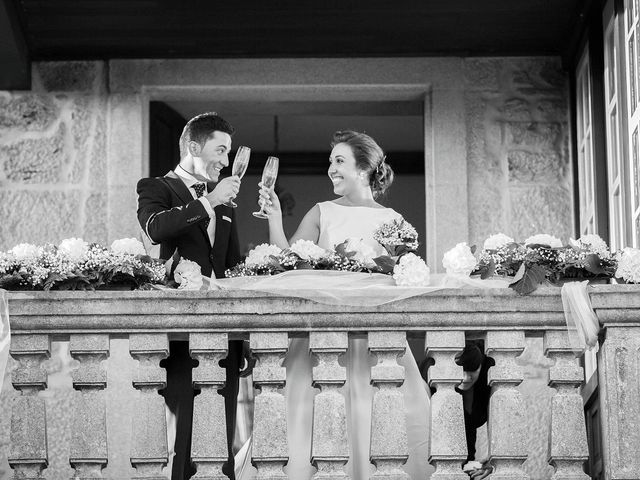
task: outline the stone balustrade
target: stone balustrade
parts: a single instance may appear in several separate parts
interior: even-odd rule
[[[466,456],[462,398],[453,389],[462,380],[462,370],[453,360],[468,338],[483,339],[487,354],[496,361],[487,378],[492,388],[488,429],[488,456],[495,469],[491,479],[555,478],[562,479],[588,478],[581,467],[588,456],[584,413],[579,389],[583,381],[582,370],[569,345],[558,288],[543,288],[524,298],[509,290],[445,290],[374,307],[329,306],[298,298],[295,291],[288,297],[252,292],[135,291],[131,292],[18,292],[8,295],[11,327],[11,381],[16,392],[12,400],[8,462],[15,478],[63,478],[53,467],[49,418],[56,416],[56,404],[47,395],[49,375],[45,366],[53,342],[68,342],[69,355],[76,361],[70,383],[75,391],[73,412],[68,422],[71,439],[63,463],[72,469],[64,478],[86,479],[103,478],[169,479],[166,467],[169,457],[164,401],[158,393],[166,385],[166,372],[160,363],[169,354],[169,339],[189,340],[190,356],[198,363],[193,372],[193,385],[199,392],[194,401],[191,459],[198,471],[193,478],[221,479],[226,453],[224,399],[217,392],[225,385],[225,370],[219,363],[226,355],[229,339],[246,339],[257,362],[252,378],[255,391],[252,460],[259,479],[285,479],[288,454],[285,395],[286,371],[282,364],[292,338],[309,338],[309,353],[316,360],[309,383],[315,387],[312,442],[308,461],[317,468],[314,478],[349,478],[345,466],[349,460],[348,416],[342,388],[347,378],[342,360],[354,335],[368,342],[373,393],[370,456],[373,479],[409,479],[402,467],[409,456],[402,390],[406,372],[398,359],[408,350],[407,339],[420,346],[413,355],[430,359],[427,381],[432,390],[430,438],[426,438],[433,479],[465,480],[461,466]],[[640,469],[640,377],[640,286],[605,285],[592,288],[591,300],[605,332],[599,358],[602,439],[606,480],[636,478]],[[133,401],[125,429],[107,429],[114,397],[106,394],[114,387],[108,366],[116,341],[127,341]],[[531,404],[522,388],[525,351],[539,344],[539,356],[547,365],[548,414],[545,425],[529,428],[536,418],[529,413]],[[531,445],[530,431],[547,432],[541,442],[546,470],[531,472],[532,456],[541,449]],[[116,473],[109,468],[119,460],[115,452],[120,444],[128,444],[128,474]]]

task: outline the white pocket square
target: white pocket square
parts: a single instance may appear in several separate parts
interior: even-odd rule
[[[222,219],[231,223],[232,222],[231,218],[225,215],[224,216],[223,214]]]

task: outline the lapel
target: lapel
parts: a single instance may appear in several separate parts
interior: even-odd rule
[[[194,199],[189,189],[178,175],[174,171],[170,171],[164,177],[168,186],[169,186],[184,205],[185,205],[194,200]],[[208,233],[202,221],[197,226],[204,236],[207,245],[211,248],[211,244]],[[216,225],[216,232],[217,230],[217,223]]]

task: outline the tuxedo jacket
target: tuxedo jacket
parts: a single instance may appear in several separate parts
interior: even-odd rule
[[[138,204],[137,216],[141,227],[154,244],[160,244],[160,258],[166,260],[172,257],[176,251],[183,258],[194,261],[200,265],[203,275],[210,276],[214,273],[216,278],[224,277],[225,269],[233,267],[241,260],[234,211],[231,207],[223,205],[215,207],[215,241],[212,249],[205,224],[209,216],[201,202],[194,199],[189,189],[175,172],[171,171],[163,177],[141,179],[137,184]],[[209,192],[215,184],[211,181],[208,185]]]

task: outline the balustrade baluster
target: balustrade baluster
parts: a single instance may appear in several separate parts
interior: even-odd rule
[[[313,386],[321,389],[314,399],[312,454],[312,461],[318,469],[313,479],[349,479],[344,470],[344,466],[349,458],[349,447],[347,437],[346,408],[345,396],[338,390],[346,383],[346,369],[338,364],[338,357],[346,352],[348,345],[348,332],[310,332],[310,350],[319,360],[318,366],[313,367]]]
[[[288,337],[287,333],[276,332],[250,333],[250,344],[252,353],[258,359],[253,372],[254,387],[258,390],[255,398],[254,411],[254,422],[252,460],[258,471],[256,480],[268,480],[288,479],[282,470],[288,459],[288,452],[285,398],[281,390],[285,386],[286,374],[285,368],[281,365],[288,348]]]
[[[430,479],[435,480],[468,480],[468,475],[462,471],[461,467],[467,456],[466,442],[462,396],[455,391],[455,387],[460,384],[463,378],[463,368],[455,363],[455,355],[462,351],[465,345],[465,336],[463,331],[435,331],[426,333],[426,354],[436,362],[429,368],[428,377],[430,387],[435,387],[436,391],[431,398],[430,462],[436,469]]]
[[[106,466],[108,458],[107,446],[106,409],[104,390],[107,384],[107,376],[101,362],[109,356],[109,336],[105,334],[93,335],[70,335],[70,355],[81,363],[72,373],[72,379],[74,388],[79,391],[76,397],[73,417],[70,462],[75,470],[74,479],[87,479],[102,478],[102,469]]]
[[[488,376],[489,384],[493,390],[490,401],[489,412],[489,451],[490,459],[495,468],[494,472],[491,476],[492,480],[524,480],[530,478],[523,470],[522,465],[526,459],[528,447],[525,427],[529,421],[523,397],[517,388],[523,380],[522,368],[514,360],[524,351],[525,345],[524,331],[489,331],[486,338],[486,353],[495,360],[495,365],[489,369]]]
[[[159,366],[159,362],[168,356],[169,352],[168,338],[166,334],[130,334],[130,355],[139,361],[138,367],[134,376],[133,385],[139,392],[135,404],[132,425],[132,445],[131,464],[137,470],[134,479],[167,479],[162,473],[162,469],[168,462],[167,436],[164,398],[157,391],[166,387],[166,370]]]
[[[193,413],[192,448],[191,457],[198,470],[192,479],[222,480],[227,478],[222,472],[222,467],[228,458],[226,436],[225,398],[217,392],[225,386],[226,378],[226,369],[220,366],[219,362],[227,356],[228,348],[228,335],[224,333],[195,333],[190,335],[190,355],[200,363],[193,371],[192,376],[194,389],[200,389],[200,394],[195,397]]]
[[[378,390],[374,393],[372,413],[371,448],[371,461],[376,465],[376,471],[370,478],[383,478],[389,480],[404,480],[409,478],[402,468],[408,457],[408,444],[406,422],[406,414],[403,394],[399,388],[404,382],[405,376],[404,367],[398,364],[398,356],[403,354],[407,347],[406,332],[369,332],[368,337],[370,352],[377,356],[378,362],[371,370],[371,382]]]
[[[12,383],[15,389],[20,391],[20,395],[14,399],[12,407],[11,428],[11,446],[8,458],[9,463],[14,472],[14,479],[44,479],[42,472],[48,465],[48,459],[46,429],[46,411],[44,398],[38,397],[38,392],[47,388],[48,377],[45,369],[41,367],[41,362],[50,357],[50,340],[48,335],[15,335],[11,337],[10,355],[19,362],[19,366],[12,372]]]
[[[588,450],[583,402],[579,389],[584,379],[583,369],[579,365],[569,341],[568,333],[564,331],[546,331],[544,339],[544,347],[545,353],[550,359],[555,360],[555,364],[550,370],[549,386],[556,389],[551,406],[551,437],[549,457],[551,464],[557,469],[552,480],[586,480],[590,477],[585,474],[582,467],[584,463],[588,458]]]

